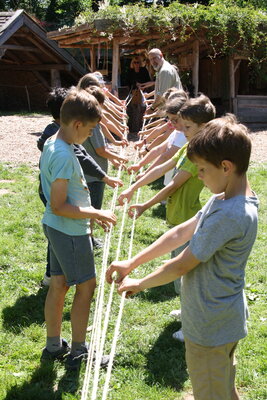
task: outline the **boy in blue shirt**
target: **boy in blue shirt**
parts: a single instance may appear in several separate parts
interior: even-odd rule
[[[90,218],[97,219],[104,228],[116,223],[116,216],[110,211],[94,209],[91,205],[89,191],[87,187],[83,172],[74,152],[73,144],[81,144],[91,134],[92,130],[101,118],[101,109],[96,99],[85,91],[74,89],[69,92],[63,103],[60,112],[60,128],[55,135],[46,140],[40,162],[41,178],[42,189],[47,201],[46,209],[42,221],[45,233],[48,239],[50,248],[51,274],[51,281],[45,304],[45,316],[47,332],[47,342],[42,354],[41,360],[61,358],[70,351],[67,361],[67,366],[72,369],[78,368],[83,357],[88,351],[85,339],[91,299],[96,285],[94,261],[90,233]],[[69,287],[74,285],[76,289],[71,311],[72,343],[70,350],[66,341],[60,338],[64,300]]]
[[[162,236],[155,242],[130,260],[112,263],[107,272],[107,279],[110,283],[112,274],[115,270],[119,275],[119,293],[126,291],[129,296],[145,289],[166,284],[182,275],[181,295],[182,323],[186,349],[186,360],[195,400],[238,400],[239,396],[235,386],[235,365],[234,352],[239,340],[245,337],[247,333],[246,319],[248,314],[244,288],[245,266],[256,237],[258,200],[251,189],[246,175],[251,149],[251,144],[246,127],[238,123],[234,116],[228,115],[209,122],[188,144],[187,156],[197,165],[199,177],[214,195],[196,216],[172,229]],[[188,241],[190,243],[182,253],[142,279],[125,278],[134,268],[168,252]]]

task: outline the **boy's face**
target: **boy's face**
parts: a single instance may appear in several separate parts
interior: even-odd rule
[[[166,114],[173,127],[177,130],[182,130],[181,118],[176,114],[172,114],[168,113]]]
[[[198,178],[203,181],[204,184],[212,193],[217,194],[224,192],[226,188],[227,184],[227,176],[224,169],[223,165],[219,168],[207,161],[202,158],[196,157],[195,156],[194,161],[196,165],[198,170]]]
[[[204,124],[198,124],[192,121],[193,120],[185,119],[181,118],[182,129],[188,141],[190,141],[195,135],[197,133],[206,125]]]
[[[82,144],[87,138],[92,136],[92,129],[96,126],[99,121],[97,120],[93,121],[90,121],[84,124],[80,121],[75,121],[76,133],[76,137],[74,143],[78,144]]]

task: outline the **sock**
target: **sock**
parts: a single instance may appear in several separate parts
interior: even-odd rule
[[[47,337],[46,345],[46,349],[50,352],[54,352],[59,351],[62,346],[62,341],[59,335],[55,337]]]
[[[76,356],[78,356],[85,353],[88,353],[88,345],[85,341],[81,342],[74,342],[73,340],[71,347],[71,355]]]

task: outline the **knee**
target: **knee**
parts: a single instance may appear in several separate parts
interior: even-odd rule
[[[68,285],[67,287],[66,281],[64,276],[52,276],[50,286],[51,290],[58,292],[65,293],[68,291],[69,287]]]

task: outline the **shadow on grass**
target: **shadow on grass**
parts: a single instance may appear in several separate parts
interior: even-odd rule
[[[57,384],[57,371],[56,366],[52,361],[39,366],[31,377],[30,381],[26,382],[20,386],[17,385],[10,388],[4,400],[61,400],[64,393],[75,394],[78,389],[80,371],[70,372],[66,371]]]
[[[166,206],[164,205],[159,204],[157,207],[153,207],[152,210],[152,217],[155,217],[160,218],[166,220]]]
[[[178,391],[182,389],[185,382],[188,378],[185,359],[185,348],[183,343],[176,341],[172,338],[172,334],[180,328],[181,324],[177,322],[173,322],[167,326],[165,330],[161,333],[154,345],[147,354],[147,365],[146,367],[150,374],[146,380],[147,385],[153,386],[157,383],[161,384],[162,386],[171,387]]]
[[[148,185],[152,190],[158,190],[158,191],[162,189],[164,186],[163,181],[164,183],[164,176],[152,182]]]
[[[153,302],[153,303],[164,302],[170,299],[177,297],[177,294],[175,293],[174,286],[173,282],[170,283],[162,286],[156,287],[155,287],[144,292],[139,292],[138,296],[146,301]]]
[[[40,325],[44,323],[44,307],[47,290],[46,288],[40,288],[37,293],[29,296],[23,296],[18,298],[14,304],[3,309],[2,313],[3,323],[3,328],[11,331],[15,333],[20,333],[23,329],[25,327],[29,326],[34,323],[40,324]],[[65,312],[63,317],[66,321],[70,319],[70,314]]]

